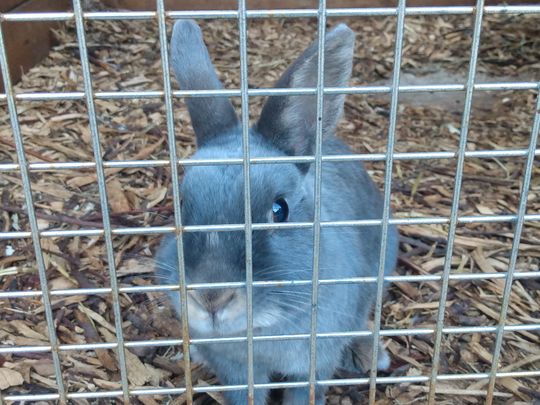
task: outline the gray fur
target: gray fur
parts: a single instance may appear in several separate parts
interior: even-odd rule
[[[269,98],[263,109],[256,127],[257,131],[270,140],[289,155],[310,155],[314,153],[314,135],[317,120],[316,95],[294,95],[292,96],[274,96]],[[355,40],[353,32],[344,24],[340,24],[326,35],[325,42],[324,87],[347,87],[351,75]],[[318,50],[318,42],[314,42],[286,71],[275,84],[275,88],[315,88],[317,84]],[[323,100],[323,134],[332,136],[342,112],[345,95],[325,95]]]
[[[193,21],[181,20],[174,25],[171,42],[171,59],[176,78],[182,90],[219,90],[223,88],[218,78],[203,40],[200,28]],[[193,126],[197,134],[197,141],[199,146],[226,130],[233,128],[239,123],[231,102],[226,97],[189,97],[187,103]]]
[[[183,197],[183,219],[185,225],[244,223],[242,166],[225,166],[187,167],[181,189]],[[279,197],[286,198],[290,209],[289,222],[309,222],[313,220],[314,168],[306,170],[293,164],[252,165],[251,172],[252,222],[268,223],[273,200]],[[355,162],[323,163],[321,215],[323,221],[382,218],[382,200],[378,190],[360,163]],[[288,146],[300,144],[309,145],[313,142],[315,124],[306,102],[315,103],[315,98],[287,97],[277,101],[270,99],[264,109],[262,121],[250,131],[251,156],[280,156],[304,151]],[[312,278],[313,233],[312,229],[253,231],[253,280],[304,280]],[[321,234],[320,279],[373,276],[378,272],[381,226],[357,227],[323,228]],[[222,232],[210,238],[202,233],[184,233],[184,247],[187,283],[245,281],[245,241],[243,232]],[[310,329],[310,286],[291,286],[276,288],[253,288],[254,335],[271,335],[308,333]],[[376,292],[376,283],[320,285],[317,329],[320,333],[365,330]],[[254,342],[254,369],[255,383],[267,383],[273,373],[285,374],[290,381],[307,381],[309,369],[309,340],[290,340],[286,341]],[[247,380],[246,346],[242,343],[196,345],[196,360],[203,361],[214,371],[222,383],[228,385],[245,384]],[[347,51],[348,59],[334,64],[332,58],[342,55],[351,42],[352,31],[342,25],[329,33],[326,42],[326,60],[332,66],[327,72],[339,79],[331,81],[332,85],[346,85],[350,75],[352,53]],[[245,309],[230,321],[220,322],[218,318],[205,322],[192,318],[191,302],[188,306],[191,337],[197,338],[232,336],[245,336],[246,321]],[[231,127],[203,143],[194,156],[199,159],[212,158],[237,158],[242,156],[241,132]],[[350,364],[342,358],[351,342],[351,338],[317,340],[317,379],[329,379],[340,364]],[[325,107],[326,118],[323,154],[350,154],[350,149],[332,134],[343,104],[343,97],[333,97]],[[173,236],[167,236],[157,253],[158,272],[171,284],[178,283],[175,241]],[[311,46],[278,83],[290,84],[300,68],[313,75],[305,60],[314,58]],[[390,227],[386,260],[386,274],[392,272],[396,262],[398,238],[396,230]],[[308,389],[292,389],[285,392],[285,404],[308,404]],[[177,32],[198,30],[193,22],[184,21],[176,23],[171,49],[178,49]],[[180,70],[194,70],[193,57],[180,61],[177,53],[173,60],[178,76],[184,77]],[[246,404],[248,399],[245,391],[229,391],[224,394],[230,404]],[[288,108],[307,113],[295,124],[287,121]],[[207,54],[203,42],[193,39],[195,43],[187,46],[195,55]],[[264,405],[268,392],[256,389],[255,403]],[[204,126],[221,127],[220,117],[206,113],[207,119],[215,119]],[[324,404],[324,389],[317,387],[317,404]],[[175,307],[180,314],[178,293],[170,295]],[[200,128],[195,127],[197,137],[207,137],[207,133],[199,133]],[[244,290],[237,290],[236,297],[245,297]],[[371,350],[371,344],[363,344],[364,351]]]

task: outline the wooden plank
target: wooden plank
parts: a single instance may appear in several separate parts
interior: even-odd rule
[[[12,83],[16,83],[21,78],[22,74],[47,56],[54,40],[51,29],[59,24],[52,22],[3,22],[4,36]],[[70,0],[26,0],[21,5],[9,11],[16,12],[31,12],[62,11],[70,9]],[[2,77],[0,73],[0,91],[4,92]],[[0,0],[1,3],[7,0]]]
[[[165,5],[168,10],[229,10],[238,8],[238,0],[223,0],[219,1],[213,0],[165,0]],[[247,0],[247,5],[248,9],[277,9],[300,8],[317,8],[318,0]],[[374,7],[396,7],[397,0],[327,0],[327,8]],[[102,0],[108,7],[119,9],[142,10],[155,10],[156,6],[155,0]],[[407,6],[436,6],[475,5],[475,0],[407,0]],[[499,4],[526,4],[537,3],[539,0],[486,0],[486,4],[492,5]]]
[[[19,6],[25,2],[27,0],[3,0],[1,1],[0,2],[0,12],[4,13],[10,11],[18,6]]]

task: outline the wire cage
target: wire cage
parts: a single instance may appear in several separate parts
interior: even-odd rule
[[[122,400],[129,404],[140,398],[179,396],[190,405],[202,393],[214,394],[228,390],[244,390],[252,402],[255,389],[267,388],[314,387],[363,387],[369,404],[386,401],[376,392],[381,386],[424,387],[414,393],[428,404],[438,403],[447,394],[474,403],[540,400],[540,354],[538,347],[540,320],[538,305],[538,239],[538,184],[533,183],[540,153],[537,144],[540,127],[540,75],[523,80],[485,80],[478,69],[484,27],[489,16],[540,18],[540,5],[492,6],[478,0],[474,6],[410,7],[402,0],[393,8],[329,8],[323,0],[314,9],[251,10],[240,0],[236,10],[169,11],[162,0],[157,0],[154,11],[87,11],[80,0],[73,0],[71,12],[8,12],[0,15],[0,63],[5,93],[0,95],[7,124],[0,129],[1,140],[10,140],[17,161],[0,156],[0,183],[5,192],[15,176],[23,198],[19,201],[2,201],[5,219],[0,235],[4,258],[0,260],[2,322],[16,321],[26,339],[16,339],[4,330],[0,352],[0,379],[5,378],[0,404],[47,401]],[[324,95],[336,94],[387,97],[388,103],[382,150],[350,155],[321,155],[322,123],[317,123],[315,156],[289,157],[251,157],[248,141],[252,99],[284,94],[316,95],[318,116],[322,116]],[[191,232],[245,232],[246,252],[246,282],[186,284],[183,254],[179,253],[179,285],[130,284],[120,280],[124,274],[114,238],[176,234],[178,251],[182,252],[182,235]],[[227,287],[246,288],[248,336],[190,340],[186,306],[178,327],[182,338],[127,337],[125,314],[130,296],[178,290],[184,302],[188,290]],[[168,35],[172,21],[189,18],[235,24],[238,31],[237,77],[240,85],[220,90],[174,90],[169,70]],[[281,19],[285,21],[310,17],[319,40],[317,87],[313,88],[273,89],[250,86],[249,37],[250,23]],[[386,18],[394,21],[395,31],[387,33],[392,53],[388,82],[339,88],[323,87],[325,32],[330,19]],[[40,21],[58,21],[72,24],[76,42],[61,46],[56,52],[73,51],[80,62],[80,81],[69,91],[45,88],[19,89],[11,80],[6,40],[6,24],[30,24]],[[159,51],[153,66],[162,72],[158,90],[103,89],[96,86],[94,43],[89,43],[89,23],[104,22],[111,25],[139,20],[156,25]],[[471,41],[461,83],[450,76],[439,77],[437,82],[409,82],[402,68],[407,32],[407,18],[424,17],[464,16],[470,24],[461,33]],[[250,211],[250,167],[254,164],[308,163],[315,166],[315,215],[312,223],[252,224]],[[363,336],[407,340],[420,336],[430,357],[410,361],[428,366],[416,372],[381,374],[377,369],[378,344],[373,344],[370,375],[322,380],[316,379],[317,339]],[[237,159],[189,160],[190,149],[178,149],[177,102],[188,97],[230,97],[240,104],[244,156]],[[233,342],[245,345],[249,365],[244,385],[202,385],[192,378],[194,366],[187,355],[182,357],[183,381],[179,386],[131,379],[142,361],[146,349],[175,347],[185,353],[197,345]],[[179,183],[183,167],[190,165],[238,165],[243,168],[245,223],[182,226]],[[353,161],[382,164],[378,179],[384,188],[383,217],[375,220],[320,221],[320,203],[323,162]],[[112,157],[104,137],[99,102],[144,100],[164,107],[163,136],[169,147],[161,159],[146,159],[158,146],[134,159]],[[313,276],[311,280],[262,282],[253,281],[252,231],[294,227],[314,230]],[[346,279],[319,279],[319,241],[322,228],[380,225],[382,230],[378,276]],[[449,127],[457,142],[447,150],[434,150],[431,143],[422,152],[396,149],[401,103],[404,98],[460,94],[458,125]],[[79,161],[43,159],[28,147],[29,138],[38,135],[24,115],[29,105],[68,102],[80,103],[86,125],[84,137],[90,156],[81,153]],[[116,172],[139,169],[166,170],[171,187],[173,224],[141,225],[118,221],[114,205],[125,202],[111,186]],[[252,289],[294,283],[311,286],[312,326],[306,333],[286,336],[258,336],[253,332]],[[489,94],[495,99],[510,92],[528,95],[530,109],[525,145],[471,149],[469,135],[475,117],[473,105],[479,94]],[[452,185],[445,195],[447,209],[431,215],[409,215],[400,209],[391,217],[398,165],[408,162],[426,162],[443,159],[455,165],[446,169]],[[378,283],[372,329],[318,334],[316,324],[319,286],[342,283]],[[495,184],[516,189],[516,205],[501,211],[488,208],[469,211],[462,210],[464,183],[472,179],[466,172],[467,160],[496,161],[504,159],[515,161],[518,178],[510,177]],[[253,381],[253,344],[280,339],[306,339],[310,341],[309,380],[297,382],[280,381],[264,384]],[[79,249],[84,249],[83,239],[99,243],[108,276],[103,286],[85,282],[57,283],[58,266],[51,258],[51,240],[77,240]],[[438,226],[441,232],[432,237],[429,256],[438,248],[441,254],[429,270],[404,257],[399,265],[414,269],[384,276],[384,265],[388,228],[392,224],[404,227]],[[36,193],[56,193],[63,200],[62,187],[45,190],[41,180],[50,174],[70,171],[90,173],[91,181],[58,182],[77,190],[92,182],[99,198],[90,210],[102,213],[96,220],[74,220],[67,215],[57,216],[36,199]],[[437,293],[429,306],[433,312],[431,322],[384,324],[384,280],[405,290],[435,284]],[[460,298],[449,292],[453,283],[473,285],[486,281],[498,286],[498,299],[476,309],[485,316],[448,326],[449,310]],[[489,335],[491,346],[482,348],[483,368],[473,367],[467,372],[454,372],[443,363],[447,335]],[[474,263],[481,271],[467,271],[467,261],[456,260],[456,245],[468,243],[459,230],[470,225],[485,226],[493,224],[506,226],[488,237],[507,239],[484,248],[504,252],[504,260],[488,261],[475,249]],[[115,364],[107,369],[119,377],[119,383],[104,384],[109,375],[102,372],[92,375],[101,380],[91,388],[67,384],[64,356],[85,351],[95,352],[102,365],[106,358]],[[107,296],[107,321],[95,311],[79,310],[88,323],[107,328],[91,336],[80,327],[72,333],[81,339],[60,339],[65,332],[61,314],[66,306],[81,305],[86,298]],[[36,382],[23,388],[23,374],[15,359],[41,359],[49,358],[49,372],[54,388],[40,389]],[[505,336],[520,332],[524,338],[522,356],[516,367],[502,367]],[[12,282],[18,265],[10,258],[20,242],[32,247],[17,253],[37,275],[30,288]],[[41,322],[40,334],[23,327],[11,314],[26,312],[13,303],[30,299],[34,308],[26,307],[29,322]],[[509,322],[507,318],[516,284],[529,308]],[[27,229],[8,225],[14,212],[27,216]],[[66,251],[56,248],[53,256],[65,260],[71,249],[64,245]],[[471,383],[460,390],[445,384],[457,381]],[[500,381],[527,381],[512,387]],[[54,226],[59,219],[76,227]],[[519,263],[520,256],[527,256],[527,264]],[[401,243],[412,243],[409,233]],[[523,236],[528,223],[533,231]],[[67,109],[50,117],[69,114]],[[485,195],[480,189],[480,203]],[[466,362],[467,351],[460,360]]]

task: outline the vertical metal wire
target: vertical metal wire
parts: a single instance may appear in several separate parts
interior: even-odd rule
[[[107,255],[110,283],[112,293],[113,307],[116,337],[118,346],[117,350],[121,379],[121,384],[124,402],[129,404],[129,389],[122,323],[122,317],[119,297],[118,284],[113,246],[106,185],[106,180],[102,157],[92,84],[83,16],[83,11],[81,5],[81,0],[73,0],[73,9],[75,17],[77,36],[83,76],[85,98],[88,114],[89,124],[92,140],[92,144],[96,166],[100,203],[104,232],[104,237]]]
[[[313,240],[313,263],[312,286],[311,307],[310,340],[309,386],[309,398],[310,404],[315,405],[316,386],[317,326],[317,318],[319,283],[319,267],[321,222],[321,200],[322,178],[322,152],[323,130],[324,94],[324,74],[325,52],[326,10],[326,0],[320,0],[318,11],[318,49],[317,72],[317,90],[316,97],[317,119],[316,128],[315,151],[314,211]]]
[[[182,224],[181,204],[180,183],[178,169],[178,159],[176,145],[176,138],[174,122],[174,114],[171,81],[169,68],[168,47],[165,8],[163,0],[157,0],[158,24],[161,54],[161,61],[163,73],[164,97],[166,112],[167,131],[169,148],[171,176],[173,195],[174,216],[176,233],[176,244],[179,280],[179,289],[181,305],[182,343],[184,366],[184,377],[186,392],[186,401],[188,405],[193,404],[193,393],[190,354],[190,342],[187,300]]]
[[[248,395],[248,405],[254,405],[253,338],[253,274],[252,251],[252,225],[251,208],[250,165],[249,130],[249,107],[248,84],[247,25],[247,21],[246,4],[245,0],[238,0],[238,7],[239,38],[240,46],[240,61],[241,109],[242,142],[243,154],[244,198],[245,234],[245,251],[246,284],[247,340],[247,360],[248,371],[247,375]]]
[[[12,85],[6,51],[6,46],[4,38],[2,21],[0,18],[0,64],[6,96],[8,110],[14,139],[16,148],[17,159],[20,166],[20,170],[31,233],[32,241],[37,264],[41,290],[50,345],[55,377],[59,396],[59,402],[63,404],[67,402],[65,388],[62,377],[61,363],[58,348],[58,338],[56,332],[46,272],[46,267],[43,255],[40,238],[39,229],[35,212],[27,159],[25,154],[23,140],[18,119],[18,115],[16,103]],[[0,392],[0,403],[2,401]]]
[[[391,95],[390,113],[386,155],[385,164],[384,197],[381,230],[381,242],[379,260],[379,265],[377,279],[377,290],[374,316],[373,337],[369,392],[369,405],[375,404],[376,394],[376,383],[378,360],[380,331],[382,311],[382,302],[386,261],[386,257],[389,223],[391,208],[392,175],[393,169],[393,159],[398,111],[399,97],[399,89],[403,43],[405,16],[406,0],[399,0],[398,7],[394,55],[394,62]]]
[[[458,222],[459,208],[465,156],[465,151],[467,144],[469,126],[474,90],[474,86],[481,34],[484,6],[484,0],[477,0],[475,11],[475,17],[469,68],[466,86],[466,90],[464,108],[461,123],[461,127],[456,170],[454,191],[453,195],[447,245],[444,264],[442,281],[436,327],[433,360],[429,386],[428,405],[434,405],[436,392],[437,376],[439,367],[441,346],[449,281],[454,244]]]
[[[502,344],[504,337],[504,327],[512,289],[513,279],[519,253],[519,248],[524,222],[524,218],[527,208],[528,197],[535,157],[535,150],[540,130],[540,84],[539,82],[536,96],[537,100],[531,134],[524,174],[517,219],[512,246],[509,267],[506,275],[505,286],[503,294],[503,301],[501,307],[493,355],[486,400],[486,405],[491,405],[493,401],[496,377]]]

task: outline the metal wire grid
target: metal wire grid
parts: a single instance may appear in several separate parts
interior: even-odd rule
[[[93,90],[88,53],[86,42],[85,29],[80,0],[73,0],[73,7],[75,16],[77,39],[80,52],[86,105],[87,107],[94,159],[96,163],[96,170],[99,192],[100,206],[102,213],[105,243],[111,291],[113,302],[115,332],[117,341],[117,351],[123,398],[126,403],[129,399],[129,387],[127,373],[127,367],[125,355],[121,308],[119,300],[118,283],[116,272],[115,258],[112,238],[108,199],[106,188],[106,180],[104,168],[102,162],[102,156]],[[56,377],[57,381],[61,381],[62,376],[57,374]],[[65,396],[66,392],[60,392],[61,398]]]
[[[240,74],[241,96],[241,121],[242,137],[244,193],[245,256],[247,323],[246,321],[247,355],[248,368],[247,377],[247,389],[248,405],[254,405],[254,382],[253,325],[253,263],[252,256],[253,252],[252,241],[251,189],[250,173],[249,122],[249,96],[247,92],[248,88],[247,20],[246,0],[238,0],[239,16],[238,20],[240,37]]]
[[[31,235],[37,264],[43,303],[45,307],[45,315],[50,344],[55,375],[57,380],[59,397],[61,401],[65,401],[65,389],[61,377],[61,365],[58,350],[58,340],[54,323],[54,318],[49,295],[49,291],[46,273],[46,267],[41,247],[38,224],[33,205],[33,199],[21,132],[18,120],[15,100],[12,91],[2,27],[0,25],[0,63],[6,92],[9,114],[14,138],[16,146],[17,159],[21,166],[20,171],[23,181],[24,195],[27,207],[30,226],[32,231]],[[0,392],[0,401],[2,401],[2,397]]]
[[[379,338],[381,322],[382,308],[383,288],[389,224],[391,205],[391,199],[392,179],[396,126],[397,122],[399,95],[399,89],[403,43],[406,0],[399,0],[398,9],[393,66],[392,88],[391,92],[390,113],[387,141],[384,183],[383,211],[382,216],[381,244],[379,255],[379,265],[377,279],[377,287],[374,314],[373,338],[370,371],[369,398],[369,405],[374,405],[376,398],[376,381],[378,364],[377,364],[379,345]]]
[[[317,309],[319,288],[318,284],[320,265],[319,257],[320,253],[321,223],[321,202],[322,180],[322,161],[321,157],[322,153],[323,129],[323,113],[324,107],[323,100],[325,52],[325,42],[326,16],[324,12],[326,8],[326,0],[320,0],[317,18],[318,20],[318,45],[317,66],[317,82],[316,105],[317,112],[315,148],[315,167],[313,237],[313,251],[311,308],[310,333],[309,380],[309,398],[310,404],[314,404],[316,395],[315,390],[316,386],[317,342]]]
[[[442,334],[441,329],[444,324],[445,311],[449,284],[449,276],[451,269],[451,262],[456,234],[458,213],[465,160],[464,153],[467,145],[468,133],[474,90],[473,85],[475,81],[482,26],[484,0],[477,0],[471,51],[467,81],[464,108],[462,116],[455,182],[453,194],[446,252],[443,270],[443,277],[436,326],[436,332],[428,398],[428,405],[433,405],[435,401],[436,378],[438,373],[442,339]]]
[[[540,324],[505,325],[513,279],[540,278],[540,272],[515,272],[519,243],[524,221],[539,221],[540,215],[526,215],[528,192],[534,160],[540,153],[536,147],[540,125],[540,82],[478,84],[474,81],[483,14],[540,14],[540,5],[524,6],[484,6],[483,0],[478,0],[476,7],[406,7],[404,0],[395,8],[347,9],[326,9],[325,0],[320,0],[318,10],[246,10],[245,0],[239,0],[238,11],[165,12],[163,0],[157,0],[156,12],[83,12],[80,0],[73,0],[73,12],[55,13],[14,13],[0,15],[0,61],[6,93],[0,95],[0,101],[6,99],[19,163],[0,164],[0,171],[16,171],[21,173],[31,232],[1,232],[0,239],[32,238],[39,272],[41,291],[0,292],[0,298],[42,297],[50,338],[49,345],[0,348],[0,353],[51,352],[58,386],[57,394],[0,396],[1,401],[47,400],[122,396],[127,401],[130,395],[185,394],[190,404],[193,393],[245,389],[252,401],[254,388],[309,387],[312,399],[315,386],[370,384],[370,405],[375,401],[375,384],[430,382],[429,404],[434,404],[436,381],[451,380],[489,379],[487,403],[492,403],[495,379],[503,377],[539,377],[540,371],[497,372],[504,331],[540,330]],[[312,324],[310,333],[282,336],[254,336],[250,327],[245,338],[189,339],[186,312],[182,321],[184,338],[155,341],[123,341],[118,294],[180,289],[184,302],[186,290],[246,287],[248,302],[248,325],[252,325],[252,288],[294,284],[312,284]],[[322,102],[324,94],[360,94],[391,93],[391,106],[387,153],[344,156],[321,156],[322,127],[318,123],[315,157],[250,158],[248,141],[249,97],[285,94],[316,94],[318,116],[322,116]],[[2,27],[3,21],[75,20],[84,78],[84,92],[14,94],[10,79]],[[93,92],[86,47],[84,20],[157,19],[158,23],[164,81],[164,91]],[[165,18],[219,18],[238,19],[240,31],[241,88],[237,90],[172,91],[168,67]],[[318,17],[319,40],[318,79],[317,88],[287,89],[247,89],[247,18]],[[324,36],[326,17],[340,16],[396,16],[398,22],[396,34],[395,61],[392,85],[337,88],[323,88],[324,60]],[[190,344],[247,342],[248,358],[247,384],[231,386],[191,387],[189,356],[185,356],[186,386],[171,389],[155,388],[131,390],[128,385],[124,349],[131,347],[182,345],[186,354]],[[409,15],[438,15],[442,14],[471,14],[475,16],[473,40],[468,78],[465,85],[456,84],[400,86],[399,81],[404,18]],[[363,336],[372,336],[375,341],[382,336],[432,335],[436,336],[431,376],[395,377],[377,377],[376,365],[378,345],[374,345],[370,378],[316,380],[316,339]],[[87,105],[95,162],[27,163],[17,115],[17,100],[75,100],[85,100]],[[94,99],[125,99],[164,98],[171,159],[155,161],[102,161],[94,103]],[[203,96],[242,97],[243,159],[178,160],[174,144],[173,97],[198,97]],[[104,228],[69,231],[38,231],[28,172],[96,168]],[[103,168],[114,167],[149,167],[171,166],[176,226],[111,229]],[[393,153],[399,92],[466,91],[458,152]],[[244,171],[246,224],[182,227],[178,186],[178,165],[205,165],[210,164],[242,164]],[[314,163],[316,169],[315,200],[317,205],[312,223],[252,224],[250,217],[249,169],[251,164],[286,163],[292,162]],[[538,99],[528,148],[519,150],[465,151],[473,92],[487,90],[536,90]],[[384,214],[380,220],[320,221],[320,194],[322,161],[385,161]],[[435,159],[457,159],[456,180],[450,217],[389,218],[392,160]],[[527,157],[518,213],[514,215],[457,216],[464,160],[468,157]],[[48,290],[40,237],[105,236],[111,283],[109,288]],[[112,243],[112,235],[162,234],[176,232],[179,264],[179,286],[144,286],[119,288],[117,284]],[[251,229],[314,228],[314,271],[313,280],[254,282],[252,275]],[[184,232],[199,232],[244,230],[246,235],[246,282],[186,284],[180,228]],[[320,229],[327,227],[381,225],[383,229],[379,274],[375,277],[318,280],[318,256]],[[448,246],[442,275],[403,276],[383,276],[386,231],[389,224],[449,224]],[[516,226],[508,272],[488,274],[450,274],[450,261],[457,224],[482,222],[515,222]],[[112,294],[117,342],[74,345],[60,345],[55,333],[50,296]],[[374,331],[315,333],[318,284],[378,282]],[[380,330],[383,281],[443,281],[436,328]],[[468,281],[505,278],[505,285],[498,326],[444,327],[444,310],[449,280]],[[310,381],[289,383],[255,384],[253,380],[253,341],[310,339]],[[63,383],[59,351],[117,349],[121,374],[121,391],[67,393]],[[493,332],[496,336],[492,367],[489,373],[438,375],[438,362],[443,334]]]
[[[179,186],[179,177],[177,161],[176,141],[174,123],[172,91],[170,76],[168,56],[168,51],[160,52],[162,65],[166,113],[168,141],[169,147],[171,176],[173,192],[173,198],[175,229],[179,230],[182,226],[181,205],[181,198]],[[189,353],[189,332],[187,298],[183,241],[182,232],[176,232],[176,246],[179,277],[179,288],[181,304],[181,312],[182,334],[183,338],[182,345],[184,356],[184,369],[189,371],[185,373],[186,403],[191,405],[193,401],[191,370],[191,365]],[[168,50],[168,45],[166,27],[166,23],[165,8],[163,0],[158,0],[157,3],[159,28],[160,46],[162,50]]]

